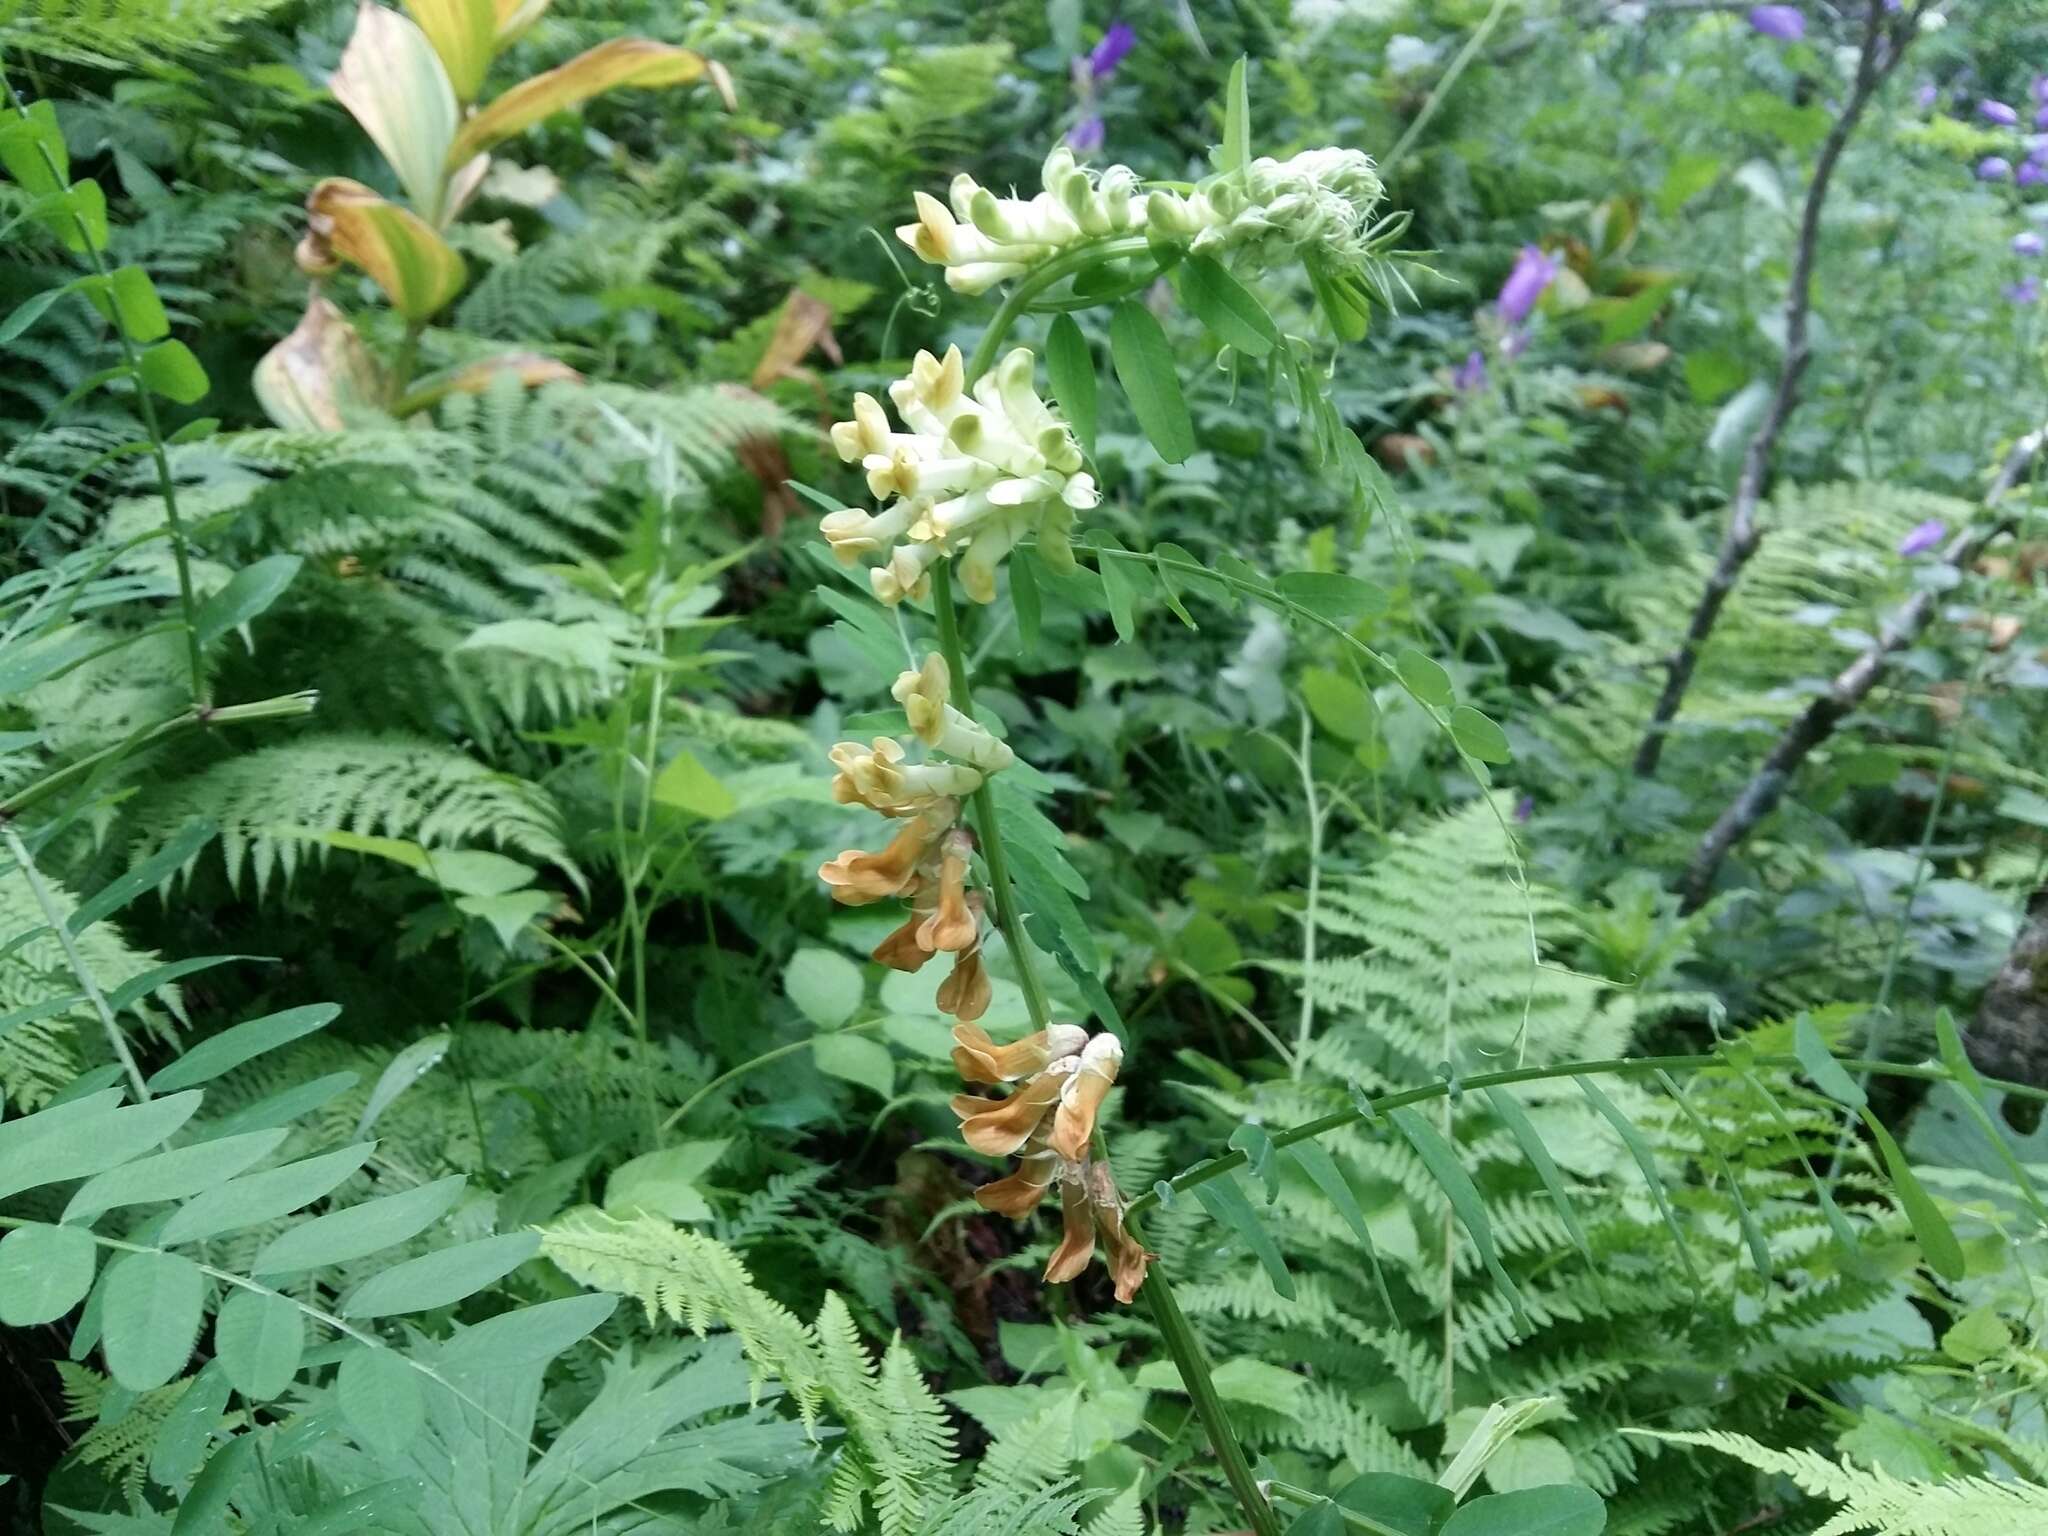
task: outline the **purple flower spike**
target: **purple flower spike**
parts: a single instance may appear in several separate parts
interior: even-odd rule
[[[2034,102],[2039,105],[2048,106],[2048,74],[2042,74],[2034,77],[2030,89],[2030,94]]]
[[[2038,107],[2034,121],[2035,129],[2048,132],[2048,103]]]
[[[1791,42],[1803,39],[1805,31],[1805,20],[1802,12],[1795,6],[1771,4],[1754,6],[1747,17],[1754,30],[1764,35],[1780,41]]]
[[[1915,93],[1915,103],[1919,110],[1926,111],[1932,109],[1939,99],[1939,90],[1932,82],[1922,83]]]
[[[2040,234],[2032,231],[2025,231],[2014,235],[2010,243],[2010,250],[2017,256],[2032,258],[2042,256],[2044,249],[2044,240]]]
[[[1116,20],[1107,30],[1102,38],[1088,56],[1090,71],[1096,80],[1106,79],[1113,75],[1121,63],[1135,47],[1136,35],[1134,28],[1126,22]]]
[[[2012,106],[1992,99],[1985,99],[1978,102],[1977,111],[1979,116],[1989,122],[2002,126],[2017,126],[2018,114]]]
[[[2019,167],[2016,176],[2016,184],[2021,187],[2031,187],[2048,183],[2048,164],[2034,159],[2029,159]]]
[[[1514,811],[1514,818],[1519,823],[1527,823],[1533,815],[1535,804],[1533,797],[1525,794],[1518,799]]]
[[[2004,287],[2001,292],[2009,304],[2022,307],[2038,304],[2041,292],[2040,280],[2035,276],[2030,275]]]
[[[1897,554],[1903,558],[1913,558],[1938,546],[1946,538],[1947,529],[1944,521],[1940,519],[1930,519],[1921,523],[1908,532],[1897,545]]]
[[[1470,393],[1486,387],[1488,372],[1483,352],[1475,348],[1469,352],[1465,360],[1454,372],[1452,380],[1454,388],[1461,393]]]
[[[1560,270],[1559,263],[1549,257],[1535,244],[1523,248],[1497,299],[1497,309],[1502,322],[1511,328],[1521,325]]]
[[[1099,152],[1105,143],[1106,131],[1104,120],[1099,115],[1089,114],[1078,121],[1064,137],[1064,142],[1076,155],[1085,156]]]
[[[2013,167],[2006,158],[1998,156],[1990,156],[1979,162],[1975,174],[1980,181],[2002,181],[2011,178],[2013,174]]]

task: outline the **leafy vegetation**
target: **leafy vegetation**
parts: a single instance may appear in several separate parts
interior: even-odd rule
[[[793,1531],[1256,1536],[2016,1536],[2048,1521],[2042,1104],[2048,1101],[2042,555],[2048,23],[2026,0],[1735,7],[1510,0],[1117,9],[1011,0],[963,14],[905,0],[678,11],[627,0],[0,0],[0,1344],[0,1502],[12,1529],[75,1536]]]

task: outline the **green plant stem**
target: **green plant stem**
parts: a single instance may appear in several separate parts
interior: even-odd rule
[[[46,924],[58,941],[67,962],[104,1029],[110,1045],[128,1077],[138,1103],[150,1100],[151,1096],[119,1024],[79,948],[64,916],[58,909],[23,839],[11,821],[0,822],[0,836],[4,836],[6,847],[20,868]]]
[[[1299,1019],[1290,1075],[1298,1082],[1304,1072],[1312,1034],[1314,1018],[1314,992],[1309,980],[1315,969],[1320,867],[1324,812],[1319,802],[1311,760],[1311,728],[1308,710],[1302,708],[1298,758],[1308,824],[1308,864],[1302,948],[1302,980]]]
[[[1270,1504],[1261,1491],[1237,1439],[1213,1381],[1205,1350],[1180,1310],[1166,1277],[1155,1272],[1143,1287],[1163,1341],[1178,1370],[1221,1463],[1228,1482],[1257,1536],[1280,1536],[1280,1524]]]
[[[678,1125],[706,1098],[726,1084],[762,1066],[809,1048],[819,1039],[831,1034],[863,1033],[881,1027],[886,1021],[880,1017],[808,1036],[772,1049],[741,1063],[707,1082],[660,1124],[660,1131],[664,1134]]]
[[[1086,243],[1052,259],[1023,279],[1006,295],[965,367],[966,382],[970,385],[991,367],[1001,346],[1014,324],[1046,290],[1089,266],[1106,260],[1149,252],[1150,244],[1144,237],[1126,237]]]
[[[985,778],[972,797],[977,832],[988,871],[997,924],[1012,957],[1034,1029],[1045,1029],[1052,1021],[1050,1004],[1028,949],[990,786]],[[962,648],[951,590],[949,564],[941,559],[931,567],[932,597],[941,650],[951,675],[951,685],[963,713],[972,715],[971,682]]]
[[[1696,1072],[1714,1069],[1741,1071],[1718,1053],[1573,1061],[1546,1067],[1528,1067],[1462,1077],[1458,1087],[1465,1092],[1578,1076],[1655,1074],[1659,1071]],[[1370,1113],[1357,1107],[1332,1113],[1272,1134],[1271,1143],[1276,1149],[1382,1116],[1391,1110],[1448,1096],[1450,1084],[1440,1081],[1370,1098]],[[1234,1150],[1165,1181],[1177,1195],[1247,1165],[1246,1153]],[[1946,1069],[1848,1058],[1841,1063],[1847,1070],[1932,1082],[1953,1082]],[[2015,1096],[2048,1103],[2048,1089],[1987,1078],[1986,1085]],[[1748,1067],[1792,1071],[1801,1069],[1796,1055],[1759,1055]],[[1159,1201],[1156,1189],[1137,1196],[1127,1208],[1127,1216],[1141,1214]]]
[[[140,354],[117,317],[111,327],[121,349],[124,367],[134,387],[138,411],[149,441],[171,539],[182,612],[194,704],[204,704],[206,692],[204,663],[196,622],[198,607],[192,579],[186,535],[177,504],[173,479],[168,462],[165,436],[158,421],[152,392],[142,376]],[[109,276],[105,261],[82,215],[73,210],[72,217],[94,275],[104,281]],[[0,72],[0,85],[11,108],[23,122],[29,121],[28,108],[9,78]],[[37,151],[52,180],[62,186],[66,178],[40,135],[35,135]]]
[[[1372,1536],[1408,1536],[1403,1531],[1364,1514],[1337,1506],[1326,1497],[1288,1483],[1276,1480],[1265,1483],[1266,1490],[1272,1496],[1303,1507],[1331,1506],[1335,1508],[1340,1519],[1348,1528],[1368,1533]]]
[[[1507,9],[1507,0],[1494,0],[1492,7],[1448,67],[1413,120],[1393,147],[1380,161],[1379,170],[1383,177],[1397,163],[1433,117],[1453,86],[1490,36]]]

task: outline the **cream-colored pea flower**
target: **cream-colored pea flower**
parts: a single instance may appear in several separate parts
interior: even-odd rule
[[[904,708],[912,733],[928,747],[969,764],[986,773],[998,772],[1016,760],[1013,750],[984,727],[949,703],[950,673],[943,656],[931,652],[920,670],[903,672],[892,687],[892,695]]]

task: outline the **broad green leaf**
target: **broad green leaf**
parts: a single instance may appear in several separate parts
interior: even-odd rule
[[[138,345],[146,345],[164,338],[169,332],[169,322],[160,297],[148,273],[142,267],[131,265],[116,270],[109,276],[109,296],[115,320],[130,340]]]
[[[1929,1268],[1937,1275],[1952,1282],[1963,1280],[1966,1268],[1963,1252],[1949,1223],[1917,1177],[1901,1148],[1867,1107],[1860,1114],[1878,1144],[1888,1172]]]
[[[1968,1055],[1948,1008],[1941,1008],[1936,1015],[1936,1035],[1941,1059],[1953,1080],[1953,1098],[1974,1123],[2013,1176],[2013,1181],[2041,1223],[2048,1224],[2048,1206],[2044,1206],[2028,1171],[1983,1104],[1984,1083]]]
[[[1485,1096],[1496,1116],[1509,1131],[1550,1198],[1574,1245],[1590,1267],[1597,1267],[1588,1238],[1559,1170],[1540,1134],[1510,1089],[1493,1088],[1485,1090]]]
[[[366,1135],[387,1108],[446,1056],[452,1038],[446,1031],[420,1038],[396,1052],[379,1077],[359,1117],[353,1135],[359,1139]]]
[[[1801,1013],[1794,1024],[1794,1052],[1809,1079],[1825,1094],[1852,1109],[1862,1110],[1868,1102],[1864,1091],[1828,1048],[1809,1015]]]
[[[449,173],[470,157],[451,158],[461,110],[451,82],[430,39],[414,22],[369,0],[361,0],[352,36],[329,83],[334,96],[351,113],[390,163],[416,214],[432,227],[444,223],[449,212]]]
[[[1194,1186],[1193,1192],[1212,1218],[1231,1228],[1245,1243],[1265,1270],[1273,1289],[1282,1297],[1292,1300],[1296,1295],[1294,1283],[1276,1243],[1258,1215],[1240,1184],[1236,1171]]]
[[[261,1054],[320,1029],[340,1015],[340,1005],[325,1003],[304,1005],[241,1023],[205,1040],[148,1079],[149,1090],[159,1093],[201,1085]]]
[[[816,1035],[812,1042],[814,1063],[820,1071],[867,1088],[886,1100],[893,1093],[895,1080],[894,1060],[886,1046],[864,1035],[839,1032]]]
[[[1455,694],[1449,675],[1443,667],[1433,659],[1416,650],[1406,648],[1396,659],[1396,671],[1405,688],[1417,699],[1426,705],[1438,708],[1448,708],[1454,702]]]
[[[88,1177],[118,1165],[153,1148],[174,1134],[198,1108],[202,1097],[196,1092],[179,1094],[128,1107],[118,1107],[119,1093],[109,1090],[0,1124],[0,1199],[43,1184]]]
[[[437,1251],[401,1263],[370,1278],[345,1299],[339,1310],[342,1316],[353,1319],[373,1318],[450,1306],[501,1279],[540,1250],[540,1233],[531,1230],[480,1239]]]
[[[444,1345],[437,1363],[442,1370],[470,1369],[500,1371],[547,1362],[588,1335],[613,1315],[620,1297],[597,1293],[571,1296],[507,1312],[459,1331]]]
[[[1225,173],[1243,171],[1251,161],[1248,90],[1248,59],[1241,54],[1231,68],[1226,89],[1224,137],[1218,169]]]
[[[1194,430],[1180,386],[1171,347],[1157,318],[1137,300],[1124,300],[1111,315],[1110,331],[1112,362],[1119,381],[1148,440],[1164,460],[1174,465],[1185,461],[1196,449]]]
[[[1454,708],[1449,717],[1449,727],[1454,738],[1462,749],[1472,757],[1482,762],[1494,764],[1505,764],[1511,761],[1511,751],[1507,736],[1499,724],[1474,707],[1461,704]]]
[[[1274,583],[1274,589],[1291,603],[1316,615],[1340,623],[1347,623],[1385,613],[1390,605],[1384,590],[1369,582],[1341,573],[1296,571],[1281,574]]]
[[[235,1435],[214,1451],[190,1488],[179,1501],[170,1536],[210,1536],[233,1527],[230,1499],[244,1478],[257,1469],[258,1445],[254,1435]]]
[[[269,556],[237,571],[227,584],[202,603],[194,623],[201,644],[206,645],[264,613],[289,586],[303,567],[302,556],[287,554]]]
[[[1345,1485],[1334,1497],[1340,1507],[1369,1517],[1405,1536],[1432,1536],[1455,1509],[1454,1495],[1438,1484],[1398,1474],[1380,1472],[1363,1474]]]
[[[1333,1501],[1323,1500],[1309,1506],[1294,1518],[1285,1528],[1285,1536],[1344,1536],[1348,1528],[1341,1508]]]
[[[1942,1334],[1940,1343],[1943,1353],[1966,1365],[1975,1366],[2004,1354],[2014,1342],[2011,1330],[1989,1306],[1981,1306],[1970,1311]]]
[[[664,766],[655,781],[652,793],[657,802],[708,820],[718,820],[732,815],[739,807],[733,793],[711,773],[691,751],[681,748]]]
[[[188,822],[162,846],[159,850],[79,903],[66,921],[66,929],[76,938],[102,919],[119,911],[143,892],[154,889],[187,863],[218,831],[214,823],[204,819]]]
[[[1574,1077],[1574,1081],[1591,1104],[1617,1132],[1640,1171],[1678,1252],[1680,1262],[1697,1290],[1703,1283],[1680,1225],[1669,1200],[1653,1150],[1638,1128],[1599,1086],[1588,1077]]]
[[[404,0],[405,8],[430,43],[460,104],[475,100],[496,49],[497,18],[492,0]]]
[[[1149,566],[1145,562],[1104,554],[1098,558],[1099,572],[1114,628],[1120,642],[1129,642],[1136,636],[1136,602],[1150,591]],[[1120,551],[1124,546],[1112,535],[1102,531],[1093,537],[1098,549]]]
[[[564,110],[604,91],[623,86],[656,87],[691,83],[707,75],[707,61],[694,51],[641,38],[626,37],[600,44],[557,68],[532,77],[498,95],[462,125],[446,155],[445,166],[451,173],[477,154],[558,111]]]
[[[15,1229],[0,1238],[0,1322],[10,1327],[29,1327],[56,1321],[84,1299],[96,1276],[98,1243],[81,1227],[30,1224]]]
[[[216,1318],[214,1334],[216,1357],[234,1389],[251,1401],[265,1401],[280,1395],[290,1384],[298,1370],[305,1343],[304,1318],[300,1308],[286,1296],[237,1288],[224,1301]]]
[[[424,850],[424,873],[446,891],[454,895],[486,897],[516,892],[533,882],[535,871],[531,865],[490,850],[457,848]]]
[[[1389,1319],[1396,1315],[1367,1221],[1348,1182],[1329,1151],[1312,1137],[1289,1146],[1285,1151],[1308,1175],[1350,1228],[1364,1252],[1381,1302]]]
[[[518,890],[495,895],[475,895],[458,897],[453,904],[458,911],[488,924],[506,950],[510,951],[522,933],[559,904],[556,895],[544,890]]]
[[[212,1139],[158,1153],[96,1175],[77,1190],[63,1213],[65,1222],[92,1222],[104,1211],[126,1205],[181,1200],[235,1176],[274,1150],[289,1134],[283,1127]]]
[[[309,219],[335,255],[361,268],[381,287],[399,314],[409,321],[424,322],[444,307],[461,291],[468,273],[462,257],[426,221],[413,212],[388,201],[360,183],[344,178],[327,178],[316,185],[305,201]]]
[[[1265,357],[1280,340],[1279,330],[1259,299],[1218,262],[1205,255],[1191,255],[1179,267],[1180,293],[1185,304],[1217,338],[1240,353],[1255,359]]]
[[[189,1359],[199,1329],[206,1279],[196,1265],[181,1255],[157,1252],[119,1254],[108,1266],[102,1313],[102,1348],[110,1372],[123,1387],[139,1393],[164,1384],[176,1377]]]
[[[783,989],[807,1019],[822,1030],[836,1028],[851,1018],[863,1000],[866,985],[860,968],[841,953],[816,947],[799,949],[784,968]]]
[[[365,1345],[344,1354],[337,1371],[334,1391],[348,1425],[363,1446],[401,1463],[425,1425],[425,1403],[418,1373],[404,1358],[388,1348]]]
[[[198,1195],[172,1216],[159,1237],[165,1246],[189,1242],[252,1226],[290,1213],[324,1196],[358,1171],[371,1153],[373,1143],[364,1142],[241,1177]]]
[[[1600,1536],[1606,1525],[1606,1509],[1597,1492],[1577,1484],[1566,1484],[1479,1497],[1459,1507],[1442,1527],[1440,1536]]]
[[[69,185],[70,167],[68,151],[52,101],[41,99],[28,105],[25,115],[10,110],[0,125],[0,165],[29,197],[44,197],[59,193]]]
[[[210,388],[210,382],[199,360],[183,342],[173,339],[156,342],[141,353],[138,366],[142,382],[151,392],[179,404],[192,404],[203,398]]]
[[[1530,1327],[1518,1288],[1500,1263],[1489,1220],[1480,1194],[1459,1160],[1454,1147],[1441,1133],[1411,1107],[1391,1110],[1387,1118],[1416,1151],[1430,1175],[1444,1193],[1455,1216],[1470,1237],[1482,1261],[1509,1304],[1520,1327]]]
[[[149,1456],[150,1477],[163,1487],[180,1487],[201,1468],[227,1406],[232,1389],[216,1358],[196,1373],[165,1417]]]
[[[1057,315],[1049,328],[1046,344],[1046,360],[1053,397],[1086,453],[1094,456],[1098,415],[1098,383],[1093,355],[1077,323],[1069,314]]]
[[[629,1160],[614,1171],[607,1180],[603,1205],[609,1213],[625,1219],[640,1210],[678,1222],[709,1221],[715,1214],[698,1187],[703,1177],[731,1145],[729,1138],[681,1142]]]
[[[203,1135],[220,1136],[285,1125],[317,1110],[355,1085],[358,1080],[356,1073],[345,1071],[326,1075],[264,1097],[246,1107],[204,1125]]]
[[[1009,589],[1021,653],[1028,658],[1037,654],[1042,616],[1042,599],[1036,574],[1036,554],[1030,551],[1020,550],[1013,553],[1008,563]]]
[[[287,1230],[266,1244],[249,1268],[257,1276],[291,1273],[343,1264],[410,1240],[453,1207],[467,1180],[459,1174],[317,1217]]]

